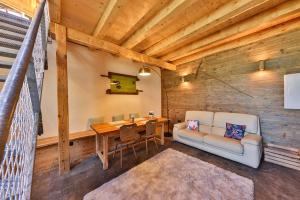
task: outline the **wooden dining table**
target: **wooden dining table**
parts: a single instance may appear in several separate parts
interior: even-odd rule
[[[133,123],[129,120],[122,120],[122,121],[103,123],[95,124],[91,125],[91,129],[96,132],[96,142],[95,140],[96,146],[96,152],[100,159],[103,165],[103,170],[104,170],[108,169],[109,165],[108,155],[113,153],[113,151],[109,152],[109,138],[112,137],[118,136],[120,133],[120,127],[123,125],[129,124]],[[168,120],[165,118],[160,117],[156,118],[150,118],[146,117],[144,118],[138,118],[133,122],[137,124],[138,130],[138,131],[142,131],[145,130],[146,126],[146,122],[151,119],[157,119],[157,127],[161,127],[160,134],[160,141],[161,145],[164,145],[164,128],[165,124]]]

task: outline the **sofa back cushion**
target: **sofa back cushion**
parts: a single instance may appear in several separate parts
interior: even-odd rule
[[[211,128],[213,124],[214,113],[213,112],[205,111],[187,111],[186,114],[185,118],[185,122],[187,122],[189,120],[199,120],[200,124],[199,131],[202,132],[207,133],[211,133]]]
[[[216,112],[214,116],[212,131],[213,134],[221,135],[224,136],[226,129],[226,123],[236,124],[241,125],[246,125],[246,133],[260,134],[259,121],[258,117],[254,115],[236,113],[218,112]]]
[[[214,114],[213,112],[205,111],[188,111],[186,112],[185,121],[190,120],[199,120],[201,125],[207,125],[212,126],[213,122]]]

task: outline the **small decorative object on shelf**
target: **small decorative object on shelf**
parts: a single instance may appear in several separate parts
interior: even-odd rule
[[[300,171],[300,149],[289,147],[282,146],[275,144],[269,143],[268,142],[264,148],[264,160],[268,162],[269,162],[283,166],[290,168],[295,169]]]
[[[149,111],[149,115],[148,113],[149,117],[150,118],[154,118],[155,113],[153,112],[155,111]]]

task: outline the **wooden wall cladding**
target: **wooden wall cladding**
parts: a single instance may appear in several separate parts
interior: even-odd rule
[[[53,144],[55,145],[51,145],[44,147],[36,149],[36,153],[34,169],[34,175],[37,175],[48,172],[56,168],[57,170],[58,166],[58,144]],[[87,137],[72,141],[72,145],[70,145],[70,159],[71,167],[72,167],[88,157],[95,155],[95,136],[91,136],[93,137]]]
[[[92,131],[85,131],[81,132],[70,134],[70,139],[72,139],[69,146],[70,150],[70,162],[71,168],[82,161],[92,156],[96,156],[95,141],[95,137]],[[40,142],[39,146],[36,150],[36,153],[34,169],[34,176],[37,176],[41,174],[46,173],[58,168],[58,147],[57,143],[58,139],[54,137],[47,141],[47,138],[41,140],[44,142]],[[115,147],[114,137],[109,137],[109,147],[110,147],[109,151],[113,151]],[[160,135],[161,131],[161,127],[157,127],[156,134]],[[102,146],[102,143],[99,144]]]
[[[245,46],[205,57],[197,78],[189,78],[190,82],[185,83],[181,83],[180,76],[195,72],[199,62],[190,63],[178,67],[176,72],[168,71],[164,70],[162,74],[162,110],[165,117],[166,115],[166,91],[167,91],[169,102],[169,113],[173,123],[175,123],[179,120],[184,120],[184,115],[187,110],[199,110],[220,111],[244,113],[254,114],[260,116],[262,134],[265,142],[274,142],[282,145],[300,147],[300,110],[284,110],[284,101],[283,78],[284,74],[296,73],[300,73],[300,31],[294,31]],[[245,92],[254,98],[247,96],[223,84],[210,76],[205,75],[201,70],[220,79]],[[259,60],[265,60],[266,71],[258,71]]]

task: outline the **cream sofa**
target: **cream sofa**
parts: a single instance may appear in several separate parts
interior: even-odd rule
[[[186,111],[185,122],[176,124],[174,125],[173,134],[174,140],[194,147],[232,160],[256,168],[259,166],[262,154],[262,138],[260,135],[260,125],[258,116],[253,115],[234,113],[219,112],[197,111]],[[226,122],[234,124],[246,125],[246,132],[244,137],[242,140],[238,140],[224,137],[226,126]],[[186,124],[187,120],[200,120],[200,126],[199,131],[191,131],[186,128]]]

